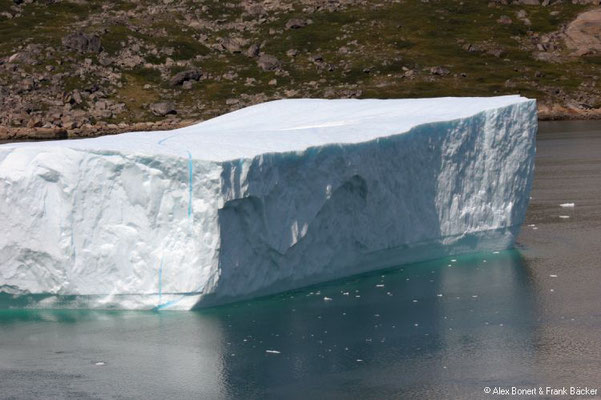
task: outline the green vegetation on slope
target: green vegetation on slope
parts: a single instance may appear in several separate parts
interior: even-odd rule
[[[601,67],[599,56],[575,57],[564,46],[561,29],[589,6],[561,2],[550,6],[503,5],[481,1],[438,0],[306,2],[283,1],[275,3],[207,0],[139,1],[33,1],[17,5],[11,0],[0,0],[0,126],[65,127],[76,134],[79,128],[106,123],[188,119],[203,119],[243,106],[270,99],[288,97],[377,97],[484,96],[519,93],[549,104],[576,104],[588,109],[601,105],[597,76]],[[83,38],[99,37],[102,48],[76,48],[64,39],[79,32]],[[177,73],[192,70],[202,72],[200,79],[187,79],[176,84],[170,81]],[[168,103],[163,112],[153,107],[157,103]],[[292,20],[301,21],[292,27],[286,25]]]

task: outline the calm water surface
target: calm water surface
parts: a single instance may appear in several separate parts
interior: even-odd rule
[[[394,399],[402,398],[431,399],[453,398],[468,399],[509,398],[483,394],[485,386],[584,386],[601,389],[601,123],[590,122],[540,124],[536,172],[530,208],[516,250],[473,255],[411,265],[255,301],[196,312],[121,312],[0,310],[0,398],[11,399]],[[575,208],[561,208],[561,203],[575,203]]]

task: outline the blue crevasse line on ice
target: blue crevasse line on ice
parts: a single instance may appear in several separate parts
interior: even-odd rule
[[[172,300],[162,304],[162,274],[164,262],[164,257],[161,257],[161,263],[159,269],[159,286],[158,290],[159,298],[158,304],[155,308],[156,311],[166,308],[175,304],[182,300],[182,299],[187,296],[183,296],[178,299]],[[191,152],[187,151],[188,161],[188,190],[189,194],[188,209],[188,217],[191,217],[193,209],[192,206],[193,184],[193,164]],[[174,134],[158,141],[156,144],[163,145],[165,141],[177,135],[178,134]],[[200,292],[200,287],[199,289],[194,292]]]
[[[156,311],[161,310],[174,305],[178,303],[182,300],[189,295],[198,295],[202,293],[201,289],[200,288],[196,290],[187,295],[182,295],[180,298],[169,301],[162,304],[160,304],[156,307]]]
[[[158,292],[159,298],[158,305],[153,310],[157,311],[161,310],[176,304],[187,296],[183,294],[180,298],[169,301],[162,303],[162,274],[164,263],[164,257],[162,257],[159,269],[158,288]],[[200,294],[200,287],[199,289],[190,293],[195,294]]]
[[[158,275],[158,294],[159,298],[157,308],[161,305],[162,297],[162,273],[164,262],[164,256],[162,256],[159,268]]]
[[[156,308],[157,311],[161,310],[170,306],[180,301],[183,297],[182,298],[175,300],[169,301],[163,304],[159,304]]]
[[[157,144],[161,145],[167,140],[172,138],[178,134],[180,133],[178,132],[174,134],[164,138],[158,141]]]

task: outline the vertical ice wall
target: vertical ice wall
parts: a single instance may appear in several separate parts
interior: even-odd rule
[[[219,262],[221,277],[215,291],[217,295],[235,298],[258,293],[269,293],[382,267],[469,251],[505,249],[512,244],[525,216],[534,170],[534,139],[537,127],[535,103],[530,102],[504,108],[489,110],[468,118],[420,125],[403,134],[373,140],[365,143],[321,146],[301,152],[260,155],[249,161],[224,163],[222,181],[225,204],[219,212],[221,247]],[[214,296],[209,296],[202,301],[211,303]]]

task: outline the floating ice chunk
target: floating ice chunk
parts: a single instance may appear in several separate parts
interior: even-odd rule
[[[567,215],[560,215],[559,218],[564,219],[568,219],[571,217]]]
[[[328,297],[324,297],[323,300],[327,302],[332,301],[332,298]]]
[[[552,278],[556,278],[559,276],[555,274],[553,274],[548,275]]]
[[[512,245],[525,216],[533,172],[537,118],[535,101],[518,96],[390,100],[282,100],[256,105],[175,131],[137,132],[86,139],[0,145],[0,220],[4,231],[0,238],[0,286],[34,294],[67,295],[49,307],[75,297],[74,306],[133,309],[187,309],[275,293],[364,272],[466,252],[502,250]]]
[[[382,288],[386,286],[383,284],[377,284],[376,287],[378,288]]]
[[[275,350],[265,350],[266,353],[275,354],[279,354],[282,352]]]
[[[561,206],[559,207],[566,208],[571,208],[575,207],[575,203],[563,203],[559,205]]]

